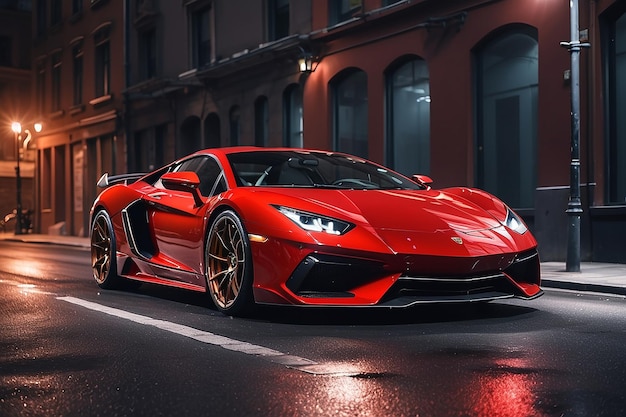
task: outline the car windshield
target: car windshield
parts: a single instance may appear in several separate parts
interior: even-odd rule
[[[255,151],[229,154],[228,158],[239,186],[274,187],[298,187],[344,189],[423,189],[424,187],[393,171],[360,158],[340,153],[301,151]]]

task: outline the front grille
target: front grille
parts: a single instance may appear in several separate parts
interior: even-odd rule
[[[407,296],[432,298],[449,297],[462,297],[494,292],[499,293],[513,293],[514,289],[512,285],[503,273],[497,273],[483,276],[451,277],[416,277],[402,276],[398,280],[386,295],[385,299]]]

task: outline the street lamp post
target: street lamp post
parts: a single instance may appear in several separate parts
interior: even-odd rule
[[[571,155],[570,168],[570,193],[567,212],[569,221],[568,230],[568,240],[566,266],[566,272],[580,272],[581,253],[580,236],[580,229],[582,209],[580,190],[580,90],[579,82],[580,78],[580,68],[579,57],[581,48],[590,46],[589,43],[580,43],[579,18],[579,9],[578,0],[569,0],[570,8],[570,41],[559,43],[570,52],[571,60],[570,80],[571,86],[571,146],[570,151]]]
[[[19,137],[21,133],[21,124],[18,122],[13,122],[11,128],[15,135],[16,151],[16,165],[15,169],[16,173],[16,200],[17,204],[16,211],[16,223],[15,234],[17,235],[22,234],[22,215],[21,192],[21,186],[20,163],[20,146]]]
[[[21,196],[22,192],[22,188],[20,166],[20,142],[22,131],[22,125],[18,122],[12,122],[11,128],[15,135],[16,163],[15,172],[16,170],[16,221],[15,234],[18,235],[23,234],[24,226],[29,226],[24,224]],[[26,151],[28,144],[32,139],[32,135],[30,129],[24,129],[25,136],[23,142],[23,146]],[[32,123],[32,126],[37,133],[41,132],[43,127],[41,122]]]

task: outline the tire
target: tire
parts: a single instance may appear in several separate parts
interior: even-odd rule
[[[252,294],[252,260],[248,237],[238,216],[230,209],[219,214],[212,223],[208,232],[205,253],[205,262],[207,285],[207,289],[217,309],[225,314],[235,316],[242,316],[251,312],[254,304]]]
[[[116,264],[116,247],[115,236],[113,232],[111,220],[106,211],[100,210],[94,217],[91,227],[91,260],[93,276],[98,286],[104,289],[116,289],[121,287],[121,278],[117,275]]]

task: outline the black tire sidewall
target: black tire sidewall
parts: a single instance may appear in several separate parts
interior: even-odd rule
[[[116,241],[110,217],[105,210],[100,210],[94,217],[91,227],[91,232],[93,235],[95,225],[99,218],[104,218],[110,237],[111,242],[109,250],[110,250],[110,263],[108,272],[106,277],[102,283],[96,281],[99,286],[104,289],[112,289],[119,288],[120,281],[117,274],[116,255]]]

